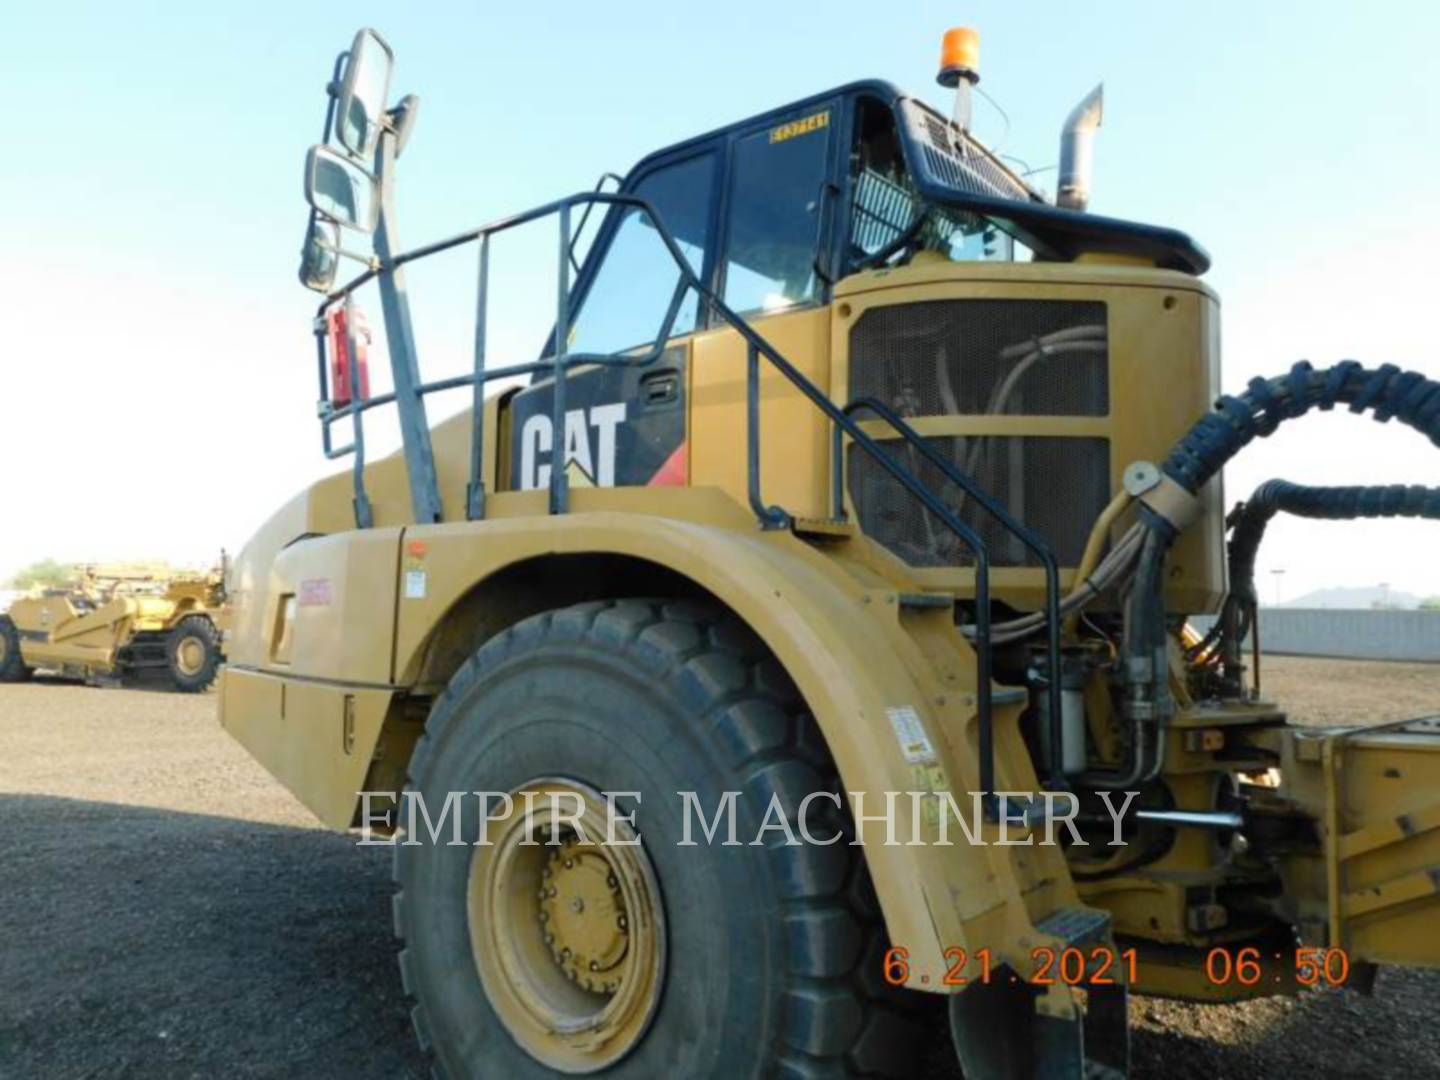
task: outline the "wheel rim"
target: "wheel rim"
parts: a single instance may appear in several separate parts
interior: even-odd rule
[[[176,651],[176,659],[177,665],[183,675],[192,676],[199,674],[204,668],[206,657],[206,647],[200,639],[193,637],[187,637],[180,642]]]
[[[666,932],[661,897],[653,868],[633,829],[618,819],[610,825],[612,844],[607,844],[608,806],[598,792],[573,780],[543,779],[512,791],[510,812],[501,819],[490,818],[486,843],[475,847],[469,874],[467,904],[472,954],[490,1004],[515,1041],[542,1065],[569,1074],[592,1073],[620,1061],[643,1037],[660,1001],[665,966]]]

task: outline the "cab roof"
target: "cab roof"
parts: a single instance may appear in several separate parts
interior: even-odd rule
[[[1071,261],[1082,254],[1098,253],[1136,256],[1153,260],[1158,267],[1199,275],[1210,269],[1210,256],[1194,239],[1179,230],[1053,206],[1031,190],[1031,197],[1025,200],[973,193],[946,185],[927,173],[903,123],[896,125],[922,196],[929,200],[981,215],[1019,238],[1041,258],[1056,261]],[[743,133],[838,99],[847,102],[863,95],[874,97],[895,112],[903,99],[919,100],[884,79],[862,79],[793,101],[669,145],[644,156],[626,175],[621,190],[631,190],[638,179],[656,165],[705,146],[724,143]],[[1030,190],[1017,176],[1018,186]]]

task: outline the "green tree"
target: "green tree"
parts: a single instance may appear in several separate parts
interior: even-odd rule
[[[1440,596],[1431,596],[1421,601],[1420,606],[1420,610],[1433,611],[1440,611]]]
[[[52,559],[45,559],[32,564],[18,572],[9,583],[12,588],[23,590],[39,587],[63,588],[72,584],[79,579],[79,568],[72,564],[64,564]]]

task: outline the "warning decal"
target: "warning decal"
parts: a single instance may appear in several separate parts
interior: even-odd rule
[[[934,749],[925,731],[919,715],[912,706],[888,707],[886,712],[906,762],[911,765],[929,764],[937,761]]]

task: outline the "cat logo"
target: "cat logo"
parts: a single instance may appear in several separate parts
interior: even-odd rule
[[[564,436],[564,465],[571,487],[615,487],[618,426],[627,418],[627,403],[617,402],[567,411]],[[553,422],[550,415],[542,413],[531,416],[523,423],[520,434],[520,464],[519,485],[521,489],[546,488],[550,483],[554,446]]]

